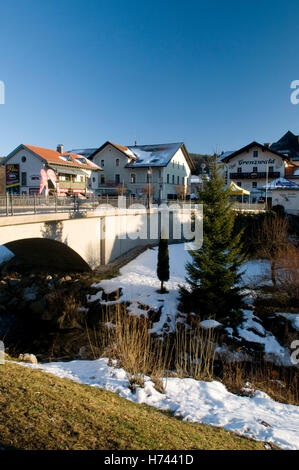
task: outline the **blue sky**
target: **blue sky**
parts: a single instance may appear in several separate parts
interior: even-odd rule
[[[299,135],[299,106],[290,103],[290,82],[299,78],[298,48],[299,44],[299,2],[295,0],[226,1],[156,0],[123,1],[81,0],[13,0],[0,3],[0,78],[5,84],[5,104],[0,106],[0,155],[6,154],[21,143],[55,148],[58,143],[63,143],[65,148],[96,147],[108,139],[123,145],[133,144],[136,139],[139,144],[185,141],[189,152],[209,153],[235,149],[251,141],[270,142],[277,140],[289,129]]]

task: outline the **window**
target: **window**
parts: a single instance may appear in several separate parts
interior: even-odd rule
[[[26,172],[22,172],[21,175],[21,185],[23,186],[27,186],[27,174]]]
[[[179,176],[177,176],[177,183],[179,186]]]
[[[186,178],[182,177],[182,185],[185,185],[185,179]]]
[[[169,184],[169,174],[167,174],[167,184]]]
[[[116,160],[116,166],[118,167],[120,163],[120,161],[118,157]]]
[[[175,180],[175,176],[173,174],[172,176],[172,184],[174,184]]]
[[[92,179],[93,184],[95,182],[96,178],[94,176]]]
[[[274,171],[274,167],[273,166],[269,166],[269,173],[273,173]]]
[[[101,165],[99,166],[104,167],[104,160],[101,160]]]
[[[105,184],[105,176],[106,175],[102,174],[100,176],[100,183],[101,185]]]
[[[120,175],[119,174],[115,174],[115,183],[118,184],[120,183]]]
[[[252,182],[252,188],[257,188],[257,182],[253,181],[255,182]]]
[[[131,175],[131,183],[134,184],[136,183],[136,175],[137,174],[133,173]]]
[[[173,163],[173,169],[175,165],[175,164],[174,160],[172,163]]]
[[[258,150],[254,150],[253,153],[253,157],[257,158],[258,156]]]
[[[256,173],[258,172],[258,167],[253,167],[253,172]]]
[[[240,167],[237,168],[237,173],[242,173],[242,168]]]
[[[21,160],[23,163],[26,162],[26,156],[22,156]]]
[[[242,185],[242,184],[239,180],[237,183],[237,186],[241,187]]]

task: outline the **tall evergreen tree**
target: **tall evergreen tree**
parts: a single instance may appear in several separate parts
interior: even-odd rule
[[[158,251],[158,252],[157,275],[161,283],[161,287],[160,291],[161,293],[166,292],[166,291],[164,287],[164,282],[167,282],[169,279],[169,260],[168,245],[168,241],[167,239],[160,236]]]
[[[210,169],[210,179],[205,179],[203,189],[199,194],[200,201],[203,205],[203,246],[198,250],[190,252],[193,261],[186,263],[187,278],[187,287],[180,287],[180,297],[182,310],[188,312],[193,311],[201,317],[223,317],[233,311],[237,311],[242,304],[241,288],[238,284],[240,277],[240,267],[245,260],[240,242],[241,232],[235,235],[233,233],[235,214],[229,201],[230,195],[230,190],[224,187],[224,180],[220,173],[217,163],[213,163]]]

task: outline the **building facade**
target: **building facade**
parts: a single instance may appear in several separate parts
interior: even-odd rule
[[[22,144],[10,153],[3,163],[5,170],[5,188],[6,192],[18,195],[28,195],[39,194],[42,187],[41,185],[46,182],[47,187],[50,193],[69,194],[77,193],[87,195],[91,182],[91,173],[95,174],[101,170],[98,166],[80,155],[64,153],[62,145],[58,146],[57,151],[34,146]],[[52,179],[47,179],[48,170],[52,170]]]
[[[268,183],[278,178],[285,176],[285,171],[288,164],[288,157],[273,150],[268,145],[263,145],[256,142],[253,142],[248,145],[236,151],[228,152],[220,156],[218,161],[222,164],[224,169],[226,182],[229,185],[232,181],[244,189],[250,191],[251,202],[255,202],[263,197],[264,192],[262,188]]]
[[[180,143],[134,146],[121,146],[111,142],[107,142],[88,157],[96,164],[101,167],[103,171],[92,177],[92,188],[96,194],[101,195],[109,194],[111,195],[124,194],[129,195],[137,199],[150,195],[153,200],[159,202],[170,199],[175,199],[186,196],[189,191],[191,171],[195,168],[184,144]]]

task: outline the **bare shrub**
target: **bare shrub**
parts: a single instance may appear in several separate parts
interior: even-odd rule
[[[299,372],[297,368],[291,367],[280,367],[276,366],[272,363],[261,360],[259,364],[255,363],[241,362],[222,363],[222,381],[231,393],[253,396],[256,390],[262,390],[275,400],[282,403],[287,403],[295,405],[299,405]]]
[[[277,258],[276,265],[276,272],[277,286],[281,292],[285,294],[293,304],[297,307],[299,306],[299,249],[290,243],[285,249],[279,251]]]
[[[198,320],[192,329],[187,329],[185,326],[179,325],[175,334],[173,351],[174,355],[174,364],[177,374],[181,377],[191,377],[197,380],[207,380],[212,379],[215,355],[216,350],[215,335],[213,328],[206,329],[200,328],[200,323]]]
[[[268,215],[264,220],[256,235],[256,253],[259,257],[270,260],[271,266],[271,278],[274,288],[276,285],[276,263],[280,253],[288,244],[287,235],[288,237],[288,220],[276,214],[274,215]]]

